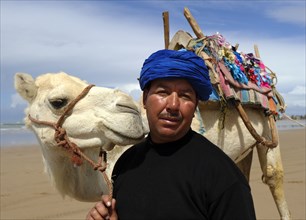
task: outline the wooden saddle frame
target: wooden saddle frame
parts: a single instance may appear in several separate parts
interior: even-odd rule
[[[273,140],[268,140],[257,133],[251,122],[240,101],[236,100],[233,100],[233,104],[251,135],[253,136],[257,143],[261,144],[269,148],[274,148],[278,146],[278,137],[276,125],[275,120],[273,114],[268,114],[268,118],[270,126],[271,132],[271,139]],[[168,12],[163,12],[164,31],[165,49],[178,50],[182,48],[188,48],[189,41],[193,38],[188,34],[181,30],[176,33],[170,43],[169,38],[169,17]],[[206,38],[196,21],[193,17],[188,9],[184,7],[184,14],[196,36],[199,39]],[[213,64],[208,60],[210,59],[205,59],[205,63],[209,69],[213,69]],[[255,56],[260,58],[259,52],[257,47],[255,44]],[[234,45],[237,49],[238,44]]]

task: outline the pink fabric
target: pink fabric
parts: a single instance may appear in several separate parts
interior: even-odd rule
[[[231,74],[222,62],[218,62],[219,75],[224,75],[229,84],[235,88],[240,89],[252,89],[260,93],[267,95],[268,97],[272,97],[273,96],[271,92],[272,91],[270,87],[263,87],[261,88],[259,87],[255,84],[249,81],[247,85],[245,84],[240,83],[233,79],[232,75]]]

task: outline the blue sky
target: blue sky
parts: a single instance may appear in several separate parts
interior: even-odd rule
[[[139,89],[137,78],[144,60],[153,52],[164,47],[162,11],[169,11],[170,19],[170,38],[179,30],[184,30],[194,35],[183,14],[184,7],[188,7],[206,36],[220,32],[228,42],[234,45],[239,42],[239,50],[245,52],[253,52],[254,43],[258,45],[261,57],[265,64],[277,74],[278,80],[277,89],[283,95],[287,105],[287,114],[305,114],[305,1],[278,1],[274,0],[258,1],[170,1],[72,1],[7,1],[1,0],[1,122],[19,122],[23,120],[26,104],[19,96],[14,89],[13,77],[16,72],[26,72],[35,77],[43,73],[64,71],[99,86],[115,87],[135,95]]]

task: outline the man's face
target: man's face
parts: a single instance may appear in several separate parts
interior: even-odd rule
[[[143,101],[146,111],[150,129],[150,134],[153,142],[158,143],[164,143],[178,140],[184,136],[189,131],[190,127],[198,101],[195,92],[188,80],[171,78],[173,79],[159,79],[152,81],[149,89],[144,91]]]

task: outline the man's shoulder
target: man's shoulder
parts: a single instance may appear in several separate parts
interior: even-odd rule
[[[140,155],[143,150],[141,149],[145,149],[146,141],[147,140],[144,140],[132,146],[125,151],[118,159],[115,164],[113,171],[112,178],[114,182],[115,180],[119,174],[123,172],[127,169],[128,169],[128,166],[132,166],[132,164],[137,164],[140,159],[142,158],[141,155]]]
[[[200,134],[195,132],[193,136],[193,141],[192,145],[195,146],[196,150],[194,150],[193,155],[195,157],[201,158],[203,160],[199,160],[207,166],[209,167],[209,169],[216,171],[214,172],[219,172],[227,176],[236,176],[235,180],[240,179],[245,179],[241,172],[235,164],[233,160],[220,148],[211,142],[205,137]]]
[[[204,146],[209,146],[209,148],[211,148],[215,149],[215,148],[219,149],[218,146],[217,146],[204,136],[192,130],[193,136],[192,141],[198,144],[195,146],[201,146],[206,145]]]
[[[228,157],[218,146],[213,143],[208,139],[204,136],[194,131],[193,132],[192,144],[196,149],[197,151],[202,152],[202,156],[205,153],[208,157],[211,156],[222,157],[226,157],[224,158],[228,159]]]
[[[145,151],[146,147],[145,148],[147,140],[148,139],[145,139],[140,142],[132,146],[125,151],[119,158],[116,163],[125,163],[126,160],[133,160],[133,158],[139,158],[140,154],[144,151]]]
[[[126,150],[122,155],[128,155],[133,154],[137,152],[139,152],[144,149],[146,145],[147,139],[145,139],[140,142],[135,144]]]

